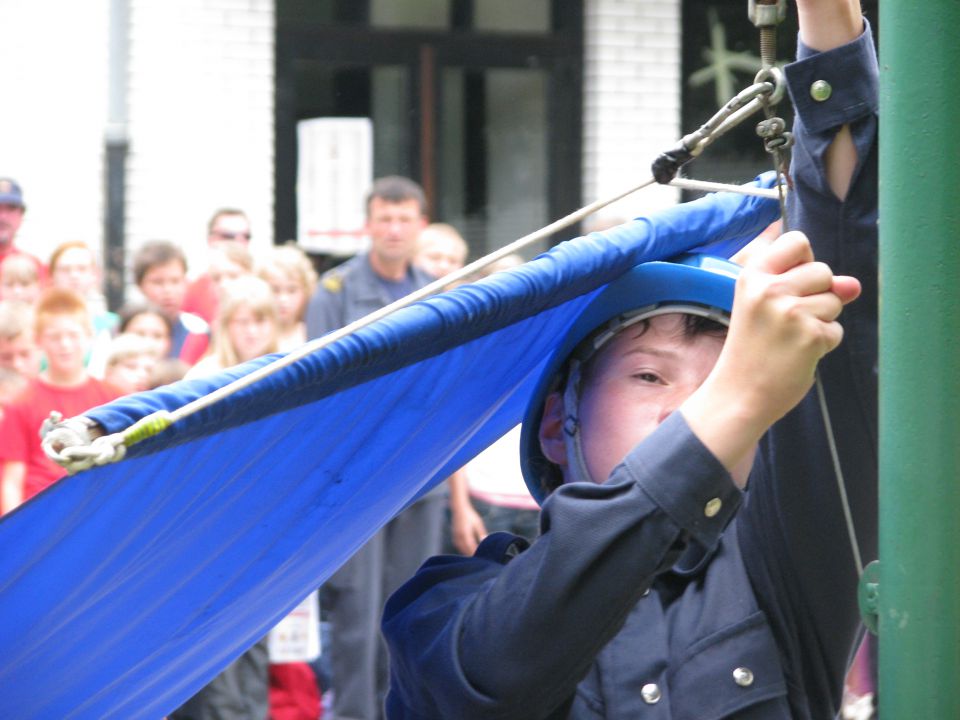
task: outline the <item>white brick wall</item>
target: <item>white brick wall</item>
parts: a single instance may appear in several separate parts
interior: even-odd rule
[[[131,144],[128,162],[128,253],[149,239],[170,239],[183,245],[194,271],[204,269],[206,224],[211,214],[222,205],[246,210],[253,224],[254,251],[272,244],[273,204],[274,3],[270,0],[131,0],[129,115]]]
[[[252,216],[255,250],[272,244],[273,210],[273,85],[274,4],[272,0],[130,0],[128,99],[130,151],[127,168],[127,254],[148,239],[167,238],[183,244],[196,270],[204,264],[205,226],[211,214],[220,206],[238,206]],[[50,0],[43,2],[0,0],[4,41],[0,45],[0,67],[5,68],[0,125],[0,176],[13,176],[23,187],[29,209],[18,242],[45,259],[56,245],[67,239],[85,239],[99,252],[103,234],[103,147],[107,116],[109,0]]]
[[[273,219],[273,67],[274,3],[270,0],[130,0],[129,130],[130,142],[127,182],[127,246],[130,253],[147,239],[168,238],[183,244],[196,271],[204,264],[205,222],[218,206],[240,206],[253,218],[255,250],[270,245]],[[61,240],[80,237],[99,248],[102,236],[103,140],[107,98],[107,38],[109,0],[50,0],[45,3],[0,0],[5,40],[0,46],[0,66],[12,69],[5,78],[4,111],[0,113],[0,175],[13,175],[23,184],[30,207],[21,240],[43,257]],[[679,138],[680,0],[585,0],[584,198],[588,201],[611,194],[643,179],[653,158]],[[608,216],[630,216],[676,202],[676,191],[659,188],[642,191],[604,212]]]
[[[99,250],[102,233],[102,144],[106,110],[107,0],[50,0],[43,2],[0,0],[0,25],[4,41],[0,42],[0,66],[3,70],[0,117],[0,176],[11,176],[21,183],[28,209],[17,243],[45,260],[56,245],[68,239],[81,239]]]
[[[584,159],[583,194],[585,203],[609,196],[637,184],[647,177],[652,160],[680,137],[680,0],[585,0],[584,129]],[[656,187],[643,190],[601,212],[600,217],[628,217],[676,203],[679,194],[672,189]]]

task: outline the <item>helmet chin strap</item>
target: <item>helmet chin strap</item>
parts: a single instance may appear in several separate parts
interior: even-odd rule
[[[575,358],[571,360],[567,382],[563,392],[563,399],[564,421],[563,428],[567,460],[567,475],[566,482],[595,482],[589,472],[583,452],[580,429],[579,412],[579,407],[582,361]]]

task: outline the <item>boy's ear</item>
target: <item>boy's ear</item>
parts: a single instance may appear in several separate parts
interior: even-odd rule
[[[561,467],[567,467],[567,458],[564,429],[564,404],[561,392],[552,392],[547,396],[539,430],[539,439],[542,453],[548,460]]]

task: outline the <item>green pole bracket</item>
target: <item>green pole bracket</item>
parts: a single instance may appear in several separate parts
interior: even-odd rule
[[[879,585],[880,565],[879,561],[872,561],[865,568],[859,582],[858,591],[858,602],[862,620],[867,629],[875,636],[878,632],[879,604]]]

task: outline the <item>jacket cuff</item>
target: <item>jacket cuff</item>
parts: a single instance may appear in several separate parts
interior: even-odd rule
[[[688,426],[681,413],[675,411],[650,436],[631,451],[624,460],[624,464],[634,477],[637,484],[673,521],[707,550],[715,548],[723,530],[732,518],[742,500],[742,494],[723,465],[703,444]]]
[[[789,92],[796,112],[803,124],[812,132],[821,132],[853,122],[861,118],[878,112],[878,99],[879,74],[870,23],[864,18],[864,30],[860,37],[845,45],[823,52],[815,51],[798,40],[798,60],[784,67]]]

